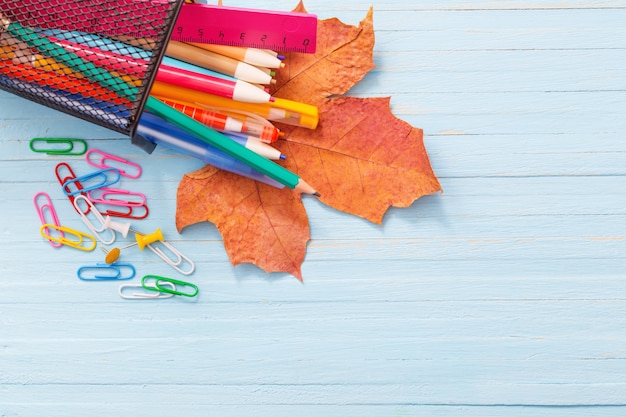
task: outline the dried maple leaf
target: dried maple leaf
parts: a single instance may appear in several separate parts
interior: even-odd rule
[[[279,74],[273,95],[284,98],[316,105],[320,112],[320,122],[316,130],[281,125],[286,135],[276,146],[287,156],[284,166],[297,173],[321,193],[321,201],[337,209],[379,223],[390,206],[406,207],[418,198],[442,190],[432,170],[423,142],[423,132],[392,115],[388,98],[357,98],[341,96],[362,79],[373,67],[372,52],[375,43],[371,9],[358,27],[347,25],[334,18],[320,21],[318,27],[317,53],[313,54],[286,54],[286,68]],[[309,238],[308,220],[299,195],[287,189],[278,189],[209,167],[184,176],[178,189],[176,222],[179,232],[188,225],[203,221],[213,222],[224,238],[224,245],[233,265],[250,261],[268,272],[288,272],[302,280],[301,267]],[[295,11],[307,12],[300,2]]]

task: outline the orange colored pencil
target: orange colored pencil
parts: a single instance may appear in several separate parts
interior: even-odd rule
[[[73,93],[130,107],[132,102],[105,88],[100,86],[85,79],[81,79],[52,72],[38,70],[29,65],[15,64],[10,61],[4,60],[0,60],[0,73],[9,77],[36,84],[43,86],[51,87]]]

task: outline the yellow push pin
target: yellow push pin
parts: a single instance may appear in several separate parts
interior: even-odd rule
[[[158,241],[163,241],[165,240],[161,231],[160,228],[157,228],[156,231],[150,234],[145,234],[135,233],[135,236],[139,249],[142,250],[149,244]]]
[[[115,247],[110,250],[101,247],[101,250],[106,254],[105,261],[108,265],[114,262],[119,258],[122,249],[137,245],[141,251],[148,245],[157,241],[164,241],[164,237],[159,227],[156,231],[150,234],[143,234],[139,232],[135,231],[136,242],[127,245],[120,248]]]

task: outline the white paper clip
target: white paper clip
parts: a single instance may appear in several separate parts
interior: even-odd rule
[[[85,224],[96,237],[99,240],[104,244],[108,245],[114,243],[116,236],[114,230],[106,226],[106,222],[101,214],[93,204],[85,195],[79,194],[74,197],[73,203],[80,216]],[[112,236],[110,240],[106,240],[99,234],[106,230],[110,230]],[[94,225],[87,217],[88,214],[84,212],[91,214],[97,219],[100,224],[99,226]],[[85,201],[89,208],[87,211],[83,211],[78,204],[81,199]]]
[[[165,262],[173,268],[180,273],[184,275],[189,275],[194,272],[195,268],[195,264],[189,258],[184,255],[173,246],[166,241],[162,240],[148,244],[147,247],[163,260]],[[161,244],[167,248],[174,256],[174,260],[163,252],[159,247],[154,247],[153,245],[157,245]],[[186,271],[179,267],[180,265],[186,263],[190,265],[190,269]]]
[[[154,291],[149,291],[144,288],[141,284],[124,284],[120,286],[118,292],[121,298],[126,299],[135,299],[139,300],[156,299],[163,299],[170,298],[174,296],[174,294],[160,292],[156,287]],[[173,292],[176,288],[174,283],[164,282],[159,285],[170,287]],[[127,289],[134,288],[143,290],[140,292],[128,292]]]

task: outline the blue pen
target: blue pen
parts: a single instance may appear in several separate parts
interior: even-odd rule
[[[199,159],[204,162],[217,168],[253,179],[273,186],[279,188],[283,188],[284,186],[253,168],[245,164],[225,153],[199,140],[192,134],[168,122],[157,116],[145,111],[140,118],[135,135],[157,145],[161,145],[179,152]]]

